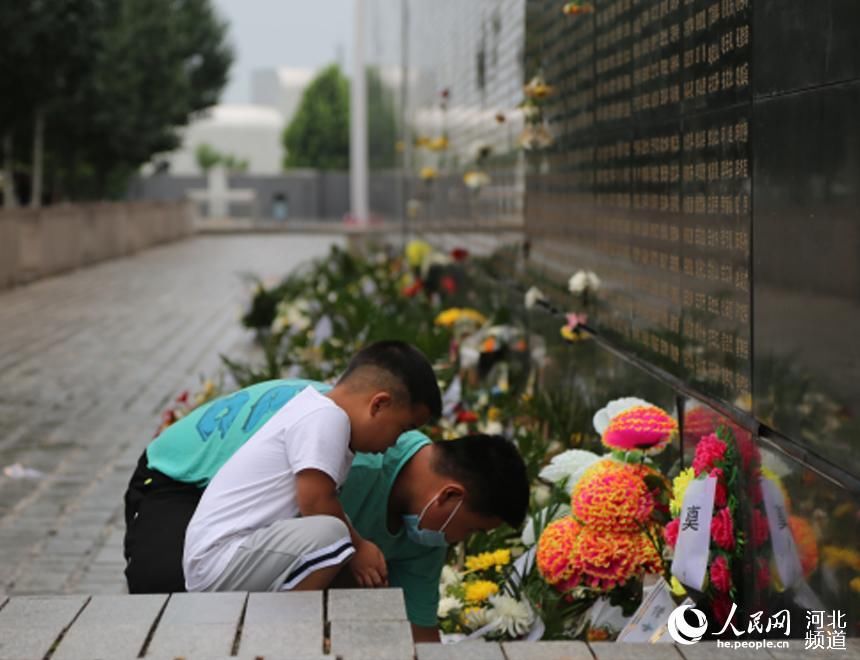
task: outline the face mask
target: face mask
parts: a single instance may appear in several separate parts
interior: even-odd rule
[[[444,531],[459,509],[463,501],[462,498],[458,503],[443,525],[439,530],[421,529],[419,526],[422,519],[430,505],[439,497],[438,493],[434,498],[429,501],[419,515],[409,514],[402,516],[408,538],[415,543],[431,547],[446,547],[448,542],[445,536]]]

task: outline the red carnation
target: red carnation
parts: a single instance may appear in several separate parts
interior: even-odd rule
[[[724,555],[719,555],[712,563],[710,569],[710,581],[716,590],[722,593],[728,593],[731,586],[731,576],[727,560]]]
[[[729,508],[722,508],[713,516],[711,524],[711,536],[713,541],[721,548],[728,551],[733,549],[735,544],[732,516]]]
[[[459,423],[473,423],[478,421],[478,415],[473,411],[467,410],[463,410],[457,413],[456,420]]]
[[[453,260],[457,262],[461,262],[465,260],[469,257],[469,251],[463,248],[455,248],[451,251],[450,255]]]
[[[413,297],[417,295],[423,288],[423,282],[419,279],[412,284],[403,288],[401,292],[405,297]]]
[[[698,476],[703,472],[707,472],[714,468],[717,462],[721,461],[724,457],[727,448],[725,443],[714,434],[702,437],[696,447],[695,454],[692,464],[696,476]]]
[[[769,530],[767,518],[759,509],[753,509],[751,525],[751,536],[754,549],[760,547],[769,539]]]
[[[664,537],[668,545],[673,548],[675,547],[678,538],[680,525],[680,518],[675,518],[666,525],[664,529]]]
[[[445,275],[440,280],[440,286],[446,293],[450,295],[455,293],[457,289],[457,284],[455,279],[449,275]]]
[[[718,624],[722,626],[727,620],[731,612],[733,601],[725,594],[721,594],[714,598],[711,604],[712,611],[716,619]]]

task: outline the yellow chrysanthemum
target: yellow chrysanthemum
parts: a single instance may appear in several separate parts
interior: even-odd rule
[[[570,342],[576,342],[588,339],[589,335],[586,333],[572,328],[568,325],[561,326],[560,332],[561,336],[566,340]]]
[[[673,595],[681,597],[686,595],[686,590],[679,580],[674,576],[672,576],[671,581],[671,590]]]
[[[488,580],[479,580],[466,583],[465,588],[465,600],[470,603],[480,603],[486,601],[489,597],[498,593],[499,589],[498,585]]]
[[[822,554],[824,563],[829,567],[836,568],[844,566],[851,568],[856,571],[860,571],[860,552],[850,548],[829,545],[822,548]]]
[[[486,321],[486,317],[476,310],[469,308],[451,308],[440,313],[435,320],[435,324],[444,327],[450,327],[461,321],[469,321],[473,322],[477,325],[483,325]]]
[[[431,166],[425,166],[420,169],[419,173],[419,177],[423,180],[427,181],[436,179],[438,175],[438,172],[436,168]]]
[[[431,151],[443,151],[447,149],[449,144],[448,138],[444,135],[432,139],[427,146]]]
[[[852,579],[849,583],[850,588],[856,593],[860,593],[860,576],[859,576]]]
[[[502,416],[502,410],[495,406],[490,406],[487,411],[487,419],[490,421],[499,421]]]
[[[405,251],[406,257],[408,262],[411,266],[416,268],[421,266],[426,257],[430,255],[433,250],[432,246],[424,241],[416,240],[412,240],[407,245]]]
[[[465,562],[465,566],[468,572],[487,570],[495,567],[499,567],[509,564],[511,555],[509,549],[501,549],[493,552],[486,552],[466,557]]]
[[[670,503],[670,512],[673,517],[679,517],[684,496],[691,481],[695,479],[695,470],[691,467],[682,471],[673,481],[672,487],[673,491],[673,497]]]

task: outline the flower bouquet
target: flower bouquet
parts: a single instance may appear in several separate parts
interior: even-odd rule
[[[701,438],[696,447],[691,467],[684,470],[673,480],[670,510],[673,518],[664,531],[666,543],[675,550],[673,562],[673,587],[676,592],[690,590],[695,595],[701,594],[700,604],[710,607],[715,619],[721,624],[726,622],[737,599],[737,590],[742,581],[741,571],[744,546],[751,541],[754,550],[762,548],[769,538],[767,519],[761,508],[761,487],[755,479],[751,489],[753,505],[750,522],[750,539],[746,538],[741,526],[740,502],[734,493],[739,492],[742,456],[730,430],[722,426],[717,431]],[[770,581],[770,571],[766,561],[758,564],[757,588],[766,588]],[[705,551],[690,552],[696,538]],[[682,552],[678,538],[685,534],[688,540]],[[713,482],[713,490],[703,487],[709,477]],[[690,496],[692,484],[696,484],[696,495]]]
[[[459,572],[450,566],[444,567],[440,587],[440,598],[438,610],[439,624],[448,641],[455,641],[465,637],[472,638],[480,637],[493,640],[511,640],[523,638],[531,631],[537,619],[529,603],[513,594],[507,583],[511,565],[511,549],[501,549],[465,557],[465,569]]]

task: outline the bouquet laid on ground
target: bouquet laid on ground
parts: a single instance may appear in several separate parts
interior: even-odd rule
[[[742,457],[732,432],[723,426],[714,433],[701,437],[696,446],[691,467],[684,470],[674,479],[672,489],[673,495],[670,507],[673,518],[664,531],[665,541],[675,552],[673,570],[673,585],[678,592],[683,588],[703,596],[698,604],[708,606],[719,623],[725,622],[737,597],[738,585],[742,584],[741,563],[745,544],[750,543],[758,551],[768,540],[769,535],[767,519],[761,505],[762,497],[760,484],[755,480],[751,485],[750,537],[748,540],[742,528],[740,504],[736,495],[739,490]],[[685,532],[710,534],[706,553],[696,552],[694,556],[682,557],[678,551],[679,536]],[[709,477],[714,479],[713,501],[708,497],[697,502],[692,512],[689,499],[690,486],[695,482],[703,483]],[[766,589],[770,582],[770,571],[767,561],[758,563],[758,573],[755,577],[757,589]],[[699,522],[703,523],[710,518],[709,529],[700,529]],[[689,571],[682,571],[682,566],[692,566]],[[710,517],[706,513],[713,506]],[[706,570],[700,570],[706,562]],[[688,514],[682,519],[684,510]]]
[[[501,549],[465,557],[464,570],[458,571],[450,566],[444,567],[440,587],[440,599],[438,613],[441,631],[450,635],[478,635],[487,639],[518,639],[527,635],[535,623],[536,617],[531,605],[525,600],[515,597],[507,587],[511,566],[511,549]]]
[[[533,578],[524,580],[524,591],[537,601],[535,606],[552,636],[567,637],[585,636],[590,639],[607,639],[619,630],[599,630],[589,624],[588,610],[601,599],[620,608],[629,617],[642,600],[642,579],[649,574],[664,575],[662,528],[668,518],[669,487],[667,481],[647,456],[663,450],[677,435],[677,422],[662,409],[638,398],[615,400],[595,415],[594,425],[609,453],[603,456],[582,450],[570,450],[555,456],[540,476],[569,497],[569,507],[557,501],[534,516],[522,537],[526,546],[538,539],[534,552],[538,583]],[[547,586],[555,593],[547,593]]]

